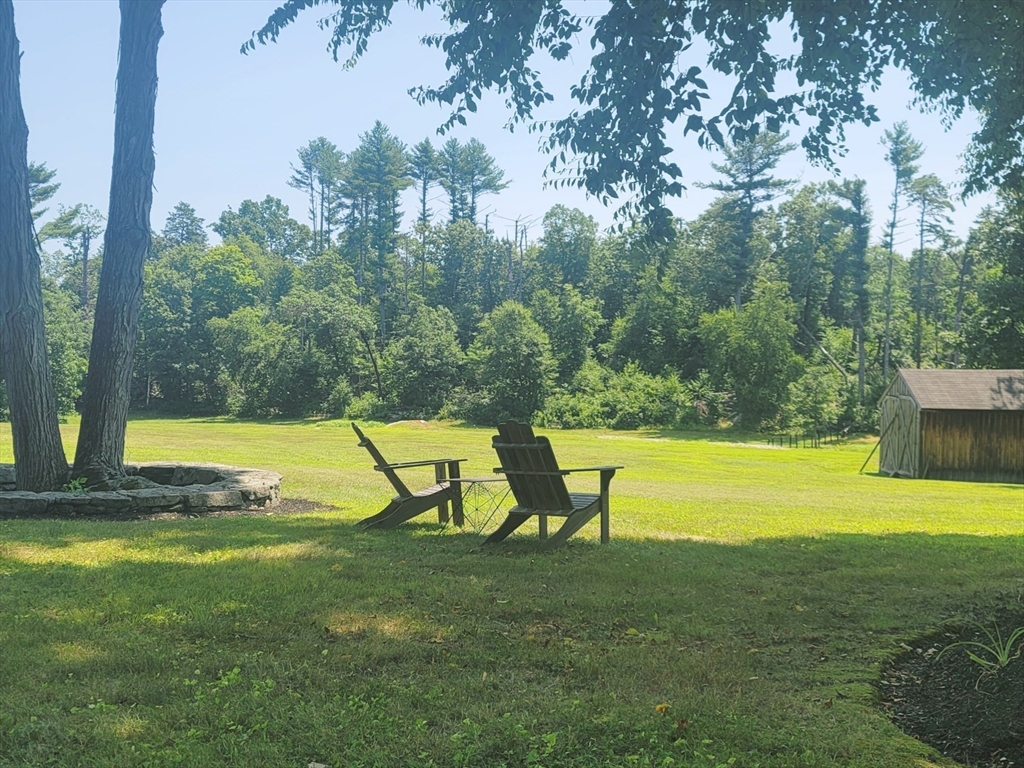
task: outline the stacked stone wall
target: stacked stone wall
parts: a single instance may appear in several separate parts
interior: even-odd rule
[[[15,490],[15,474],[13,465],[0,465],[0,517],[128,516],[161,513],[202,513],[270,507],[276,505],[280,499],[281,475],[269,471],[210,464],[183,464],[151,463],[127,466],[129,475],[142,478],[148,487],[107,491],[67,490],[56,492],[34,493]]]

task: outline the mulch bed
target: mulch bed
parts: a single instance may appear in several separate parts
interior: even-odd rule
[[[64,515],[50,519],[110,521],[139,520],[175,520],[209,517],[267,516],[296,514],[320,510],[337,509],[331,505],[302,499],[281,499],[273,506],[231,510],[217,510],[205,512],[161,512],[149,514],[128,513],[112,513],[100,514],[94,513],[76,516]],[[0,513],[0,519],[42,519],[36,516],[20,518],[16,516]]]
[[[940,654],[943,649],[956,642],[973,641],[992,645],[987,636],[975,625],[949,627],[916,643],[886,669],[879,684],[884,704],[895,724],[906,733],[933,747],[948,757],[976,768],[1024,768],[1024,652],[994,673],[985,672],[982,666],[971,660],[962,646]],[[1024,608],[1017,606],[996,617],[1004,641],[1017,627],[1024,626]],[[1020,639],[1012,653],[1018,653],[1024,644]]]

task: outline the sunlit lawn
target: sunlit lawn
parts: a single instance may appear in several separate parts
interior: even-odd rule
[[[440,531],[429,515],[391,532],[361,532],[351,524],[385,504],[390,490],[345,423],[252,424],[213,420],[136,420],[130,424],[128,459],[208,461],[273,469],[285,475],[284,495],[332,506],[300,515],[122,522],[0,521],[0,765],[373,766],[918,766],[950,763],[895,729],[876,706],[879,668],[906,644],[955,617],[986,618],[1024,594],[1024,487],[892,479],[857,472],[872,446],[865,442],[814,449],[771,449],[736,435],[541,431],[552,436],[561,465],[626,464],[612,484],[612,543],[600,546],[596,520],[556,554],[537,552],[536,525],[495,548],[480,549],[478,534]],[[488,430],[432,425],[367,426],[367,432],[393,462],[450,455],[469,458],[464,474],[487,475],[495,464]],[[0,461],[11,461],[9,425],[0,425]],[[597,478],[584,476],[574,488],[592,490]]]

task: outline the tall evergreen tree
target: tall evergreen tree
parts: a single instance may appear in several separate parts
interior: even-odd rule
[[[755,222],[759,214],[759,206],[769,202],[793,185],[794,181],[777,179],[771,175],[781,158],[796,146],[785,141],[789,135],[764,132],[747,139],[723,147],[725,162],[711,166],[727,179],[698,186],[726,193],[729,197],[730,207],[738,225],[732,249],[731,267],[734,286],[734,304],[738,311],[742,305],[742,294],[753,269],[751,243]]]
[[[428,196],[430,188],[439,181],[438,156],[429,139],[424,139],[413,147],[410,157],[410,175],[419,184],[420,206],[420,213],[417,221],[420,237],[421,293],[426,291],[426,238],[431,219],[431,212],[428,207]]]
[[[464,155],[463,147],[457,139],[453,137],[446,142],[438,154],[437,160],[438,182],[448,195],[450,222],[454,223],[463,218],[468,218],[469,202],[468,191],[464,183],[463,160]]]
[[[61,238],[71,254],[74,263],[81,267],[81,283],[79,295],[82,308],[88,309],[91,301],[90,278],[90,260],[92,241],[102,233],[104,218],[99,210],[87,204],[80,203],[67,210],[60,205],[58,216],[43,227],[39,233],[40,240],[52,238]]]
[[[901,221],[900,217],[903,210],[901,202],[918,170],[916,163],[924,153],[924,147],[910,135],[907,123],[902,121],[895,124],[892,130],[886,130],[881,141],[882,146],[886,148],[886,159],[894,173],[894,185],[889,208],[890,217],[884,242],[888,252],[884,298],[884,309],[885,315],[883,337],[883,381],[888,383],[891,352],[891,331],[893,307],[893,267],[896,233]]]
[[[38,219],[49,209],[38,206],[52,198],[60,188],[60,183],[52,183],[58,171],[48,168],[45,163],[38,163],[30,162],[28,168],[30,193],[33,219]]]
[[[479,140],[472,138],[461,150],[461,159],[462,181],[468,201],[466,216],[470,222],[476,224],[480,197],[486,194],[494,194],[507,188],[507,184],[504,180],[504,172],[498,168],[494,159]]]
[[[829,184],[829,189],[837,197],[847,202],[849,206],[841,214],[850,228],[851,236],[849,244],[850,254],[848,262],[853,281],[854,302],[853,323],[858,360],[858,403],[864,405],[866,370],[866,347],[865,330],[870,310],[868,283],[868,250],[870,243],[871,213],[865,189],[867,184],[862,178]]]
[[[935,174],[927,174],[913,179],[910,183],[907,191],[909,200],[917,209],[919,244],[916,260],[915,317],[915,339],[914,356],[917,369],[921,368],[924,301],[925,248],[926,240],[941,238],[946,234],[944,226],[951,222],[945,212],[953,209],[946,187]]]
[[[298,165],[291,165],[293,173],[288,181],[288,185],[308,195],[308,212],[311,224],[313,252],[317,254],[330,247],[334,232],[339,223],[341,214],[341,184],[345,158],[335,145],[323,137],[319,137],[298,150]]]
[[[370,130],[360,136],[360,145],[352,153],[347,167],[348,185],[352,194],[357,196],[362,205],[364,223],[375,262],[380,340],[384,343],[387,335],[387,297],[388,293],[387,272],[388,259],[395,254],[398,229],[401,221],[399,198],[401,191],[414,184],[405,147],[379,119]]]
[[[203,219],[197,216],[194,208],[188,203],[181,201],[172,210],[167,218],[162,234],[170,246],[190,244],[205,248],[208,243],[208,239]]]

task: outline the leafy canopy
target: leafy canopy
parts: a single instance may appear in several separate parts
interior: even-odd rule
[[[570,93],[579,106],[559,120],[532,126],[544,132],[558,184],[575,185],[604,200],[630,195],[620,214],[644,213],[654,232],[667,232],[670,215],[663,202],[684,190],[681,167],[671,161],[666,126],[680,121],[702,146],[743,141],[765,130],[776,134],[787,124],[807,120],[809,129],[802,143],[812,161],[828,164],[843,152],[844,124],[878,120],[863,91],[876,88],[886,65],[909,70],[921,106],[938,109],[948,123],[970,107],[980,112],[982,125],[967,156],[966,194],[992,187],[1020,187],[1024,181],[1024,5],[1017,0],[902,2],[898,0],[767,0],[743,4],[730,0],[612,0],[606,14],[592,21],[590,68]],[[444,50],[449,77],[443,84],[410,89],[416,99],[453,107],[441,131],[466,120],[486,89],[503,94],[516,122],[532,122],[535,108],[553,99],[530,62],[541,51],[560,61],[568,57],[585,21],[560,0],[408,0],[414,7],[439,6],[451,27],[446,33],[424,37],[424,44]],[[332,31],[328,49],[335,60],[345,54],[347,67],[356,64],[374,34],[389,25],[394,0],[286,0],[241,48],[244,53],[273,40],[306,9],[322,5],[334,8],[318,25]],[[729,100],[718,114],[704,116],[701,105],[709,96],[704,67],[732,76],[736,84]],[[783,55],[769,45],[774,24],[789,25],[798,53]],[[711,49],[707,61],[699,61],[687,50],[701,37]],[[781,91],[778,76],[792,71],[798,87]]]

